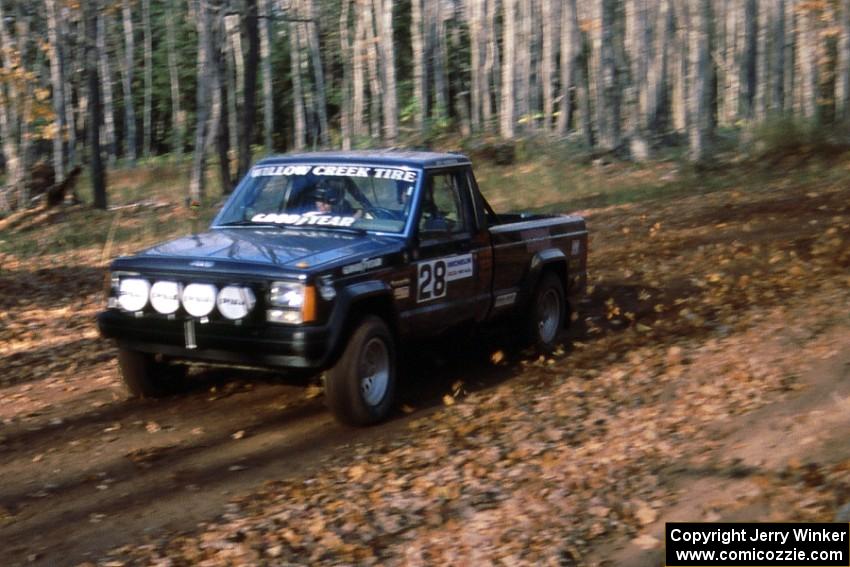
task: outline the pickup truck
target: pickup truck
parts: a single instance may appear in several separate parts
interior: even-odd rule
[[[586,285],[587,233],[584,219],[573,215],[496,214],[479,191],[469,159],[460,154],[385,150],[360,152],[324,152],[268,157],[253,167],[223,206],[207,231],[167,242],[111,263],[107,308],[97,316],[100,333],[117,343],[120,373],[131,396],[152,397],[169,392],[186,374],[185,362],[196,361],[277,369],[305,369],[323,375],[326,403],[339,421],[362,426],[383,420],[392,409],[398,378],[397,354],[401,345],[464,323],[513,325],[528,342],[544,353],[554,349],[560,329],[569,322],[569,303]]]

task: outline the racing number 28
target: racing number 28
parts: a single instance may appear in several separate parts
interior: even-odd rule
[[[444,297],[447,290],[446,273],[447,269],[445,260],[436,260],[434,261],[420,263],[418,269],[418,290],[417,301],[422,302]]]

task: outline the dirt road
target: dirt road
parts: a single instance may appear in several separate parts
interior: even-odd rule
[[[727,191],[664,202],[586,211],[592,233],[592,287],[560,356],[538,361],[509,353],[500,339],[443,344],[410,353],[412,378],[396,420],[363,431],[337,426],[323,407],[319,390],[293,385],[278,377],[242,371],[193,371],[193,387],[183,395],[155,402],[127,400],[115,375],[114,352],[97,337],[92,318],[100,306],[101,271],[86,265],[62,266],[62,258],[42,257],[39,269],[6,257],[0,277],[0,538],[7,563],[65,565],[101,560],[145,562],[160,556],[256,563],[264,560],[422,562],[480,557],[532,562],[553,559],[588,565],[601,561],[658,564],[660,532],[666,519],[830,519],[850,497],[850,451],[845,436],[850,404],[850,278],[850,191],[843,186],[789,187],[778,183],[747,192]],[[357,510],[370,510],[354,527],[343,521]]]

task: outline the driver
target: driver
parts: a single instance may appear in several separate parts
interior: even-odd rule
[[[328,214],[349,216],[353,214],[354,210],[344,197],[343,189],[330,180],[324,179],[320,179],[317,183],[313,191],[313,198],[315,202],[315,211],[320,214]]]

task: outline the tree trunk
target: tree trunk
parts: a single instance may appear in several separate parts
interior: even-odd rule
[[[381,111],[383,95],[381,81],[379,76],[377,42],[371,0],[361,0],[361,16],[364,20],[366,37],[366,55],[367,69],[369,78],[370,96],[370,132],[373,139],[381,139]]]
[[[224,65],[218,67],[222,70],[224,88],[222,92],[223,108],[226,113],[226,126],[224,130],[228,136],[229,147],[236,150],[240,147],[240,120],[239,109],[243,107],[241,103],[241,97],[237,95],[237,91],[244,93],[242,89],[245,78],[245,65],[241,45],[240,16],[236,14],[228,14],[223,18],[225,34],[223,45],[223,53]]]
[[[690,34],[691,24],[689,20],[689,5],[688,0],[679,0],[674,3],[675,11],[675,42],[676,48],[671,50],[673,58],[673,91],[671,104],[672,126],[675,131],[684,133],[688,132],[689,118],[688,106],[690,99],[689,56],[690,50]]]
[[[198,45],[196,103],[196,128],[192,167],[189,188],[189,198],[194,203],[201,203],[205,197],[206,179],[205,175],[207,152],[211,137],[208,133],[217,133],[211,127],[213,111],[211,101],[213,89],[217,89],[219,85],[212,85],[213,80],[211,68],[215,64],[212,55],[211,36],[212,19],[207,0],[192,0],[196,18],[196,25],[198,36]]]
[[[150,12],[150,0],[142,0],[142,14],[144,38],[144,82],[143,113],[143,155],[148,158],[151,153],[152,139],[153,135],[152,128],[152,103],[153,81],[153,67],[152,58],[153,54],[152,35]]]
[[[342,0],[341,12],[339,25],[340,35],[340,52],[342,64],[343,78],[342,83],[340,124],[343,150],[350,150],[352,146],[352,104],[351,100],[352,90],[351,70],[352,56],[352,48],[349,35],[349,21],[351,0]]]
[[[50,63],[53,108],[55,115],[55,132],[53,136],[53,161],[55,178],[57,182],[65,178],[65,155],[64,142],[66,127],[65,95],[64,91],[65,85],[62,52],[60,43],[59,16],[57,0],[45,0],[47,15],[48,43],[48,56]]]
[[[504,46],[502,56],[502,63],[500,135],[506,139],[512,139],[514,135],[515,104],[514,93],[515,72],[514,67],[515,55],[515,35],[514,24],[516,17],[515,0],[503,0],[503,38]]]
[[[445,27],[443,13],[443,3],[435,1],[428,1],[426,10],[428,15],[427,22],[431,59],[431,65],[434,85],[435,103],[431,113],[432,117],[439,120],[448,116],[449,112],[449,98],[446,71],[447,66],[445,40]]]
[[[531,22],[532,18],[531,7],[531,0],[514,0],[518,5],[519,20],[518,19],[519,35],[514,44],[516,51],[515,70],[516,92],[515,92],[517,120],[521,130],[528,130],[531,122],[531,96],[530,89],[531,85],[530,78],[532,72],[531,55]]]
[[[798,39],[800,63],[802,86],[802,110],[805,118],[818,122],[818,89],[819,81],[817,59],[817,33],[816,22],[817,16],[814,12],[814,8],[810,6],[804,6],[799,15],[798,26]]]
[[[99,70],[103,93],[104,142],[107,148],[107,158],[109,165],[114,165],[118,157],[114,113],[114,100],[112,74],[107,45],[108,26],[107,22],[108,14],[98,10],[97,17],[97,54],[99,62]]]
[[[756,110],[755,106],[756,102],[755,97],[756,92],[758,39],[757,35],[758,21],[757,23],[758,12],[756,0],[743,0],[744,5],[743,14],[743,22],[739,32],[741,55],[740,60],[741,84],[740,105],[741,103],[740,115],[747,119],[752,119]]]
[[[836,119],[843,121],[850,121],[850,0],[841,0],[841,4],[839,9],[840,27],[838,43],[838,57],[836,73]]]
[[[124,133],[126,158],[133,164],[137,157],[135,112],[133,100],[132,89],[134,66],[134,33],[131,6],[129,0],[123,0],[122,7],[122,17],[124,36],[124,58],[122,68],[123,90],[125,114],[125,124]]]
[[[18,140],[24,138],[18,134],[20,118],[26,121],[26,117],[21,117],[19,89],[16,84],[17,78],[9,76],[6,81],[0,83],[0,137],[3,141],[0,145],[4,159],[5,171],[5,188],[0,194],[0,210],[6,210],[10,208],[7,196],[15,195],[18,200],[18,207],[23,208],[27,206],[29,199],[28,191],[24,179],[24,169],[21,157],[22,152]],[[15,45],[6,28],[5,15],[2,4],[0,4],[0,61],[4,71],[11,75],[14,71],[16,63],[20,63],[21,54],[20,45]],[[19,61],[14,60],[13,53]]]
[[[755,109],[756,122],[761,122],[766,119],[770,102],[770,58],[771,54],[769,34],[772,30],[771,11],[771,3],[761,2],[757,4],[756,35],[757,46],[756,51]]]
[[[395,55],[393,35],[393,16],[394,0],[377,0],[380,9],[378,16],[381,50],[381,66],[383,73],[384,89],[384,139],[391,145],[395,143],[398,133],[398,127],[397,123],[398,113],[396,90]]]
[[[630,154],[635,161],[646,161],[649,157],[649,149],[645,133],[647,98],[647,74],[646,63],[649,58],[649,52],[646,31],[646,5],[644,0],[626,0],[627,51],[630,61],[631,85],[629,91],[630,98],[629,115],[630,129],[629,138]]]
[[[493,130],[492,120],[494,95],[496,102],[500,100],[499,96],[497,70],[499,68],[497,39],[498,35],[496,25],[496,0],[484,0],[484,11],[485,31],[483,40],[486,45],[486,50],[484,66],[484,78],[481,95],[482,103],[482,120],[486,130]],[[493,90],[491,95],[491,85]]]
[[[355,24],[355,31],[352,60],[353,73],[352,120],[352,126],[355,142],[358,142],[367,136],[364,118],[365,108],[365,38],[366,33],[364,20],[360,13],[359,6],[360,0],[355,0],[354,16]]]
[[[294,149],[301,150],[305,147],[306,141],[306,122],[303,91],[302,87],[301,64],[301,50],[296,22],[289,22],[289,34],[290,56],[292,83],[292,100],[295,126],[293,144]]]
[[[254,136],[254,126],[256,119],[256,97],[257,73],[260,56],[260,41],[257,0],[246,0],[243,24],[248,43],[248,49],[244,65],[243,105],[241,118],[239,122],[238,151],[238,160],[237,177],[241,178],[247,173],[251,163],[251,146]]]
[[[560,95],[559,112],[557,122],[557,130],[560,136],[565,136],[568,131],[572,105],[571,90],[574,84],[574,79],[577,57],[579,52],[580,30],[578,26],[578,20],[576,0],[564,0],[561,16],[560,81]]]
[[[782,113],[784,109],[785,62],[786,50],[786,13],[785,0],[777,0],[774,11],[773,25],[771,35],[773,47],[770,62],[771,71],[770,106],[775,113]]]
[[[547,132],[551,131],[553,114],[554,98],[553,72],[554,52],[554,39],[555,17],[552,0],[542,0],[541,9],[542,31],[541,76],[543,103],[543,129]]]
[[[466,0],[466,17],[469,33],[471,94],[470,107],[470,120],[472,129],[477,132],[481,129],[481,103],[482,63],[482,16],[483,0]]]
[[[599,144],[603,150],[613,151],[620,147],[621,143],[620,122],[620,94],[618,81],[616,60],[613,41],[615,21],[616,0],[598,0],[600,19],[599,28],[594,37],[594,50],[596,54],[596,119],[599,135]]]
[[[269,6],[269,0],[259,0],[259,14],[260,64],[263,92],[264,145],[266,153],[271,153],[273,149],[272,135],[274,128],[274,116],[273,83],[271,64],[271,16]]]
[[[671,19],[670,0],[660,0],[656,17],[655,42],[651,62],[647,70],[646,126],[653,132],[657,133],[661,128],[661,116],[668,100],[667,93],[669,59],[668,54],[670,38]]]
[[[321,48],[319,40],[319,12],[313,0],[307,0],[307,11],[312,21],[307,24],[307,38],[313,70],[313,77],[315,92],[315,101],[314,106],[319,121],[320,137],[322,147],[329,147],[330,141],[329,128],[327,114],[327,101],[325,87],[325,77],[321,54]],[[390,41],[392,41],[391,30],[390,31]]]
[[[423,20],[423,0],[411,0],[411,35],[413,66],[414,95],[417,105],[414,114],[414,122],[418,132],[423,133],[425,128],[425,117],[429,114],[427,88],[428,83],[426,53],[426,33]]]
[[[182,156],[186,131],[186,120],[185,111],[181,110],[180,89],[180,84],[177,49],[176,45],[174,23],[178,16],[173,0],[168,0],[166,6],[166,31],[167,63],[169,72],[173,134],[171,138],[172,149],[179,160]]]
[[[703,162],[706,158],[708,151],[708,142],[710,119],[709,112],[710,94],[709,89],[710,57],[711,0],[698,0],[693,7],[690,17],[690,44],[689,48],[691,83],[689,103],[689,137],[690,159],[694,162]]]
[[[102,119],[102,110],[100,98],[100,83],[98,75],[98,12],[95,0],[84,0],[84,14],[86,37],[85,61],[88,95],[88,113],[87,126],[90,173],[93,192],[93,203],[95,208],[103,210],[107,209],[107,199],[105,173],[102,161],[100,142],[100,131]]]

